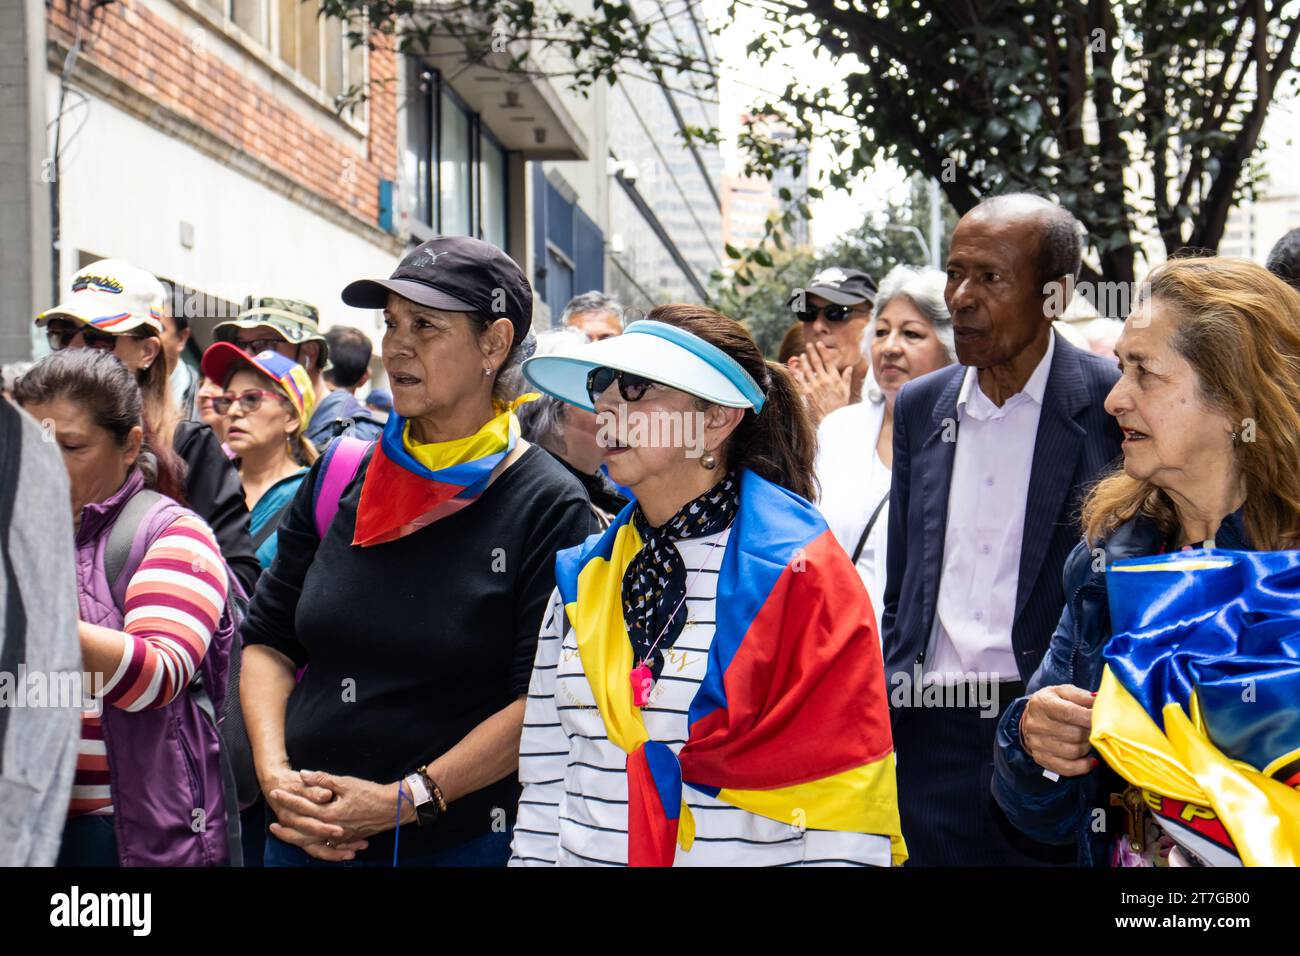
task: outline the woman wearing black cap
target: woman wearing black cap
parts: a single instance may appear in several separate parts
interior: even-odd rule
[[[553,554],[582,540],[593,527],[582,487],[548,455],[520,439],[514,400],[497,381],[526,355],[532,292],[518,267],[497,248],[469,238],[437,238],[411,251],[388,280],[354,282],[343,291],[345,303],[384,310],[383,362],[393,389],[394,409],[381,440],[366,450],[353,476],[338,477],[337,464],[348,446],[338,445],[315,465],[278,532],[279,554],[260,585],[244,631],[243,703],[261,786],[274,816],[266,851],[268,866],[351,861],[353,865],[503,865],[520,790],[515,775],[524,704],[542,612],[553,584]]]

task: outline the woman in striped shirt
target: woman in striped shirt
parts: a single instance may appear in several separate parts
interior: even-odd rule
[[[533,385],[599,415],[611,478],[635,491],[637,504],[621,513],[609,529],[557,557],[557,584],[542,626],[527,702],[520,754],[522,793],[512,849],[512,865],[888,865],[906,858],[898,824],[892,752],[880,651],[869,599],[851,564],[812,504],[813,430],[787,372],[764,359],[745,329],[717,313],[691,306],[664,306],[615,338],[532,359],[523,368]]]
[[[155,451],[144,428],[140,390],[122,363],[108,352],[68,349],[47,357],[22,378],[15,391],[16,400],[48,429],[60,447],[69,475],[76,537],[80,614],[78,629],[86,674],[81,742],[59,865],[113,866],[122,863],[197,864],[226,862],[223,832],[216,726],[198,711],[188,691],[198,673],[219,695],[232,629],[221,630],[228,588],[227,570],[211,530],[197,516],[154,491],[179,494],[180,461],[169,450]],[[137,564],[125,559],[119,581],[109,580],[108,556],[118,520],[136,520],[144,536],[127,527]],[[201,818],[205,826],[197,832],[191,825]]]

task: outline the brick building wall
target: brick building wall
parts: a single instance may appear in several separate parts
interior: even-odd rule
[[[119,0],[97,10],[90,30],[84,31],[81,70],[88,64],[157,105],[210,134],[225,145],[270,168],[312,195],[373,228],[379,218],[379,181],[397,178],[396,56],[387,37],[380,37],[369,56],[370,93],[364,155],[360,155],[280,97],[243,75],[227,61],[221,42],[196,42],[197,31],[179,29],[138,0]],[[77,17],[84,17],[91,0],[53,0],[47,23],[52,68],[59,69],[74,37]]]

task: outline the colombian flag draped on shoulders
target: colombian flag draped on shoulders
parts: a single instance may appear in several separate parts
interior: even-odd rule
[[[446,442],[420,444],[411,437],[409,421],[391,413],[365,476],[358,508],[353,545],[367,547],[402,538],[473,503],[497,476],[520,438],[520,426],[515,409],[540,396],[530,391],[510,403],[494,402],[495,416],[473,435]]]
[[[871,613],[848,613],[842,596],[862,591],[860,579],[813,505],[746,469],[741,473],[740,503],[720,568],[716,601],[716,625],[704,679],[689,709],[689,737],[678,754],[648,736],[640,710],[634,705],[629,675],[635,663],[622,612],[622,575],[642,544],[627,507],[606,531],[557,556],[557,582],[576,636],[581,661],[610,739],[627,753],[629,864],[670,867],[678,845],[688,852],[694,840],[694,821],[682,795],[683,784],[750,812],[805,828],[888,835],[895,865],[907,859],[898,816],[893,751],[879,643]]]
[[[1093,711],[1092,744],[1125,780],[1145,791],[1146,800],[1174,840],[1209,862],[1235,863],[1234,854],[1246,865],[1300,866],[1300,626],[1300,551],[1255,552],[1202,549],[1117,562],[1108,569],[1107,582],[1114,635],[1103,650],[1106,666]]]

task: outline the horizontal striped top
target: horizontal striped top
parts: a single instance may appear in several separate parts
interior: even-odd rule
[[[226,599],[228,583],[225,566],[212,533],[198,517],[186,515],[175,520],[148,548],[127,587],[121,659],[113,672],[106,675],[101,702],[130,712],[166,706],[190,683],[220,621]],[[85,711],[68,816],[112,813],[111,783],[100,717],[93,711]]]
[[[575,637],[558,591],[553,593],[541,629],[524,719],[519,774],[523,788],[512,846],[510,865],[627,865],[627,782],[625,753],[608,739],[578,654]],[[686,786],[682,794],[696,821],[696,839],[689,853],[677,848],[675,866],[890,865],[890,845],[887,836],[800,829],[732,806]],[[675,542],[687,568],[687,622],[670,651],[643,715],[649,735],[678,753],[688,737],[687,710],[706,672],[708,651],[713,638],[718,575],[730,531]]]

